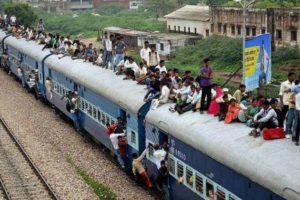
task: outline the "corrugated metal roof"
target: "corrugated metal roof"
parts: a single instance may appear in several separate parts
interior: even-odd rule
[[[209,13],[209,7],[207,6],[191,5],[187,5],[165,16],[165,18],[174,19],[181,19],[190,20],[201,21],[205,22],[210,20]]]

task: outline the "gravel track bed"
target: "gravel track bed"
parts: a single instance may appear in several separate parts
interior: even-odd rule
[[[115,165],[95,144],[88,142],[75,132],[71,125],[68,124],[54,114],[50,108],[35,100],[33,96],[28,94],[14,79],[0,69],[0,113],[22,143],[24,147],[47,179],[49,183],[62,199],[89,199],[87,200],[97,199],[97,197],[76,172],[75,168],[68,162],[66,158],[71,158],[75,165],[85,170],[91,176],[99,182],[108,187],[117,195],[118,199],[139,200],[156,199],[151,195],[140,187]]]

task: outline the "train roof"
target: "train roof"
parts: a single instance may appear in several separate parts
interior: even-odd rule
[[[71,79],[77,83],[82,85],[98,94],[102,95],[120,106],[126,110],[128,110],[134,113],[138,113],[139,109],[144,105],[143,98],[146,92],[146,90],[141,86],[137,85],[137,83],[133,81],[127,80],[123,80],[124,76],[118,76],[111,70],[104,69],[100,67],[95,66],[88,62],[84,62],[80,59],[72,60],[70,56],[65,57],[61,59],[58,59],[58,56],[55,55],[48,57],[45,61],[46,66],[58,72]],[[14,37],[9,37],[5,40],[5,44],[11,45],[18,50],[30,56],[38,61],[42,61],[50,52],[47,50],[42,51],[42,46],[33,41],[27,41],[24,39],[17,39]],[[6,35],[3,31],[0,30],[0,39]]]
[[[101,95],[107,98],[125,109],[130,111],[134,113],[138,113],[139,109],[144,105],[143,98],[145,94],[146,90],[135,82],[130,80],[123,80],[124,76],[118,76],[111,70],[104,69],[87,62],[83,62],[83,60],[72,60],[69,56],[64,58],[60,59],[56,56],[50,56],[45,62],[46,66],[70,78],[79,84],[83,85],[96,93]]]
[[[152,124],[158,127],[172,136],[192,147],[204,153],[210,157],[244,175],[253,181],[258,183],[263,186],[268,188],[275,193],[288,199],[300,199],[300,148],[295,146],[289,141],[284,139],[271,141],[266,141],[261,138],[248,137],[248,133],[252,130],[244,124],[240,123],[234,123],[226,125],[222,122],[219,122],[215,117],[205,114],[201,115],[198,113],[188,112],[182,115],[175,113],[171,113],[168,109],[171,104],[165,104],[155,110],[151,110],[147,113],[146,120]]]
[[[13,46],[15,49],[29,56],[37,61],[41,62],[49,53],[50,55],[50,51],[47,49],[43,51],[41,51],[43,46],[42,45],[38,45],[36,42],[32,41],[27,41],[23,38],[17,39],[15,37],[9,36],[11,37],[6,38],[4,42],[5,44]],[[3,33],[6,34],[2,31],[0,31],[0,39],[2,39]]]

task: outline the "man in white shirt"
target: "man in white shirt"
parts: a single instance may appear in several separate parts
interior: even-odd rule
[[[165,61],[163,60],[161,60],[159,64],[159,65],[156,66],[155,69],[159,69],[160,73],[165,72],[167,73],[167,70],[165,66]]]
[[[276,99],[272,99],[271,102],[267,101],[267,100],[262,104],[262,108],[259,113],[257,113],[254,117],[254,129],[250,132],[249,136],[253,136],[255,137],[259,136],[261,131],[265,128],[276,128],[278,125],[278,118],[276,112],[270,105],[274,103],[273,101],[277,101]]]
[[[159,146],[160,145],[157,144],[153,145],[153,149],[154,149],[153,155],[155,159],[155,163],[157,167],[157,169],[160,169],[161,165],[161,161],[165,160],[167,153],[163,148],[159,148]]]
[[[148,67],[149,65],[149,54],[151,51],[151,50],[149,46],[149,42],[147,41],[145,41],[144,46],[145,47],[140,50],[140,56],[143,62],[147,64]]]
[[[289,99],[288,101],[291,91],[292,87],[294,86],[295,74],[296,73],[290,72],[288,75],[288,80],[281,83],[279,95],[280,95],[280,105],[283,117],[285,118],[286,115],[288,111],[289,107]],[[283,124],[279,124],[280,127],[283,127]]]
[[[23,71],[20,66],[17,68],[17,70],[18,76],[21,82],[23,87],[25,87],[25,80],[24,76]]]
[[[125,71],[126,77],[125,76],[124,80],[131,79],[129,78],[135,79],[135,75],[138,71],[139,70],[139,66],[136,63],[132,57],[129,57],[129,62],[124,64]]]
[[[155,110],[159,105],[167,103],[169,99],[170,91],[169,86],[168,88],[168,83],[164,81],[160,84],[162,84],[161,90],[160,93],[161,93],[158,99],[153,99],[151,107],[152,110]]]
[[[155,67],[159,64],[160,60],[160,58],[159,54],[156,50],[155,46],[153,46],[152,45],[151,50],[149,53],[149,65],[148,65],[153,72],[155,71]]]
[[[125,136],[125,133],[111,133],[113,134],[109,134],[111,135],[109,136],[112,143],[114,150],[115,148],[115,153],[117,157],[119,163],[124,170],[125,166],[125,165],[120,153],[118,143],[118,137],[123,136]]]
[[[109,38],[104,39],[105,47],[105,53],[104,66],[105,66],[107,70],[110,64],[110,69],[113,69],[113,63],[112,48],[113,48],[112,45],[113,37],[115,36],[111,35],[110,34]]]

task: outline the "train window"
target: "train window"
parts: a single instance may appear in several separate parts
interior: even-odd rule
[[[102,112],[101,119],[103,125],[107,125],[105,123],[106,118],[105,120],[105,114],[106,113]]]
[[[62,88],[62,95],[65,95],[66,93],[65,88]]]
[[[110,119],[109,121],[109,117],[106,113],[105,115],[105,124],[111,124],[109,123]]]
[[[85,102],[82,98],[81,100],[81,110],[84,111],[85,107],[85,103],[84,105]]]
[[[177,177],[179,178],[184,176],[184,169],[183,164],[182,164],[179,162],[177,162]]]
[[[97,111],[98,115],[97,116],[98,122],[101,122],[101,111],[99,110]]]
[[[136,144],[136,133],[133,131],[131,131],[131,138],[130,139],[132,140],[130,140],[132,144]]]
[[[87,111],[90,116],[92,116],[92,105],[88,104],[88,108]]]
[[[217,195],[216,193],[217,197],[217,200],[225,200],[226,199],[225,192],[220,189],[222,188],[217,187]]]
[[[169,167],[169,171],[171,174],[175,175],[175,160],[173,158],[169,156],[169,162],[168,160]]]
[[[203,192],[203,179],[200,175],[196,174],[196,191],[202,194]]]
[[[208,182],[206,182],[206,196],[212,199],[214,199],[214,187],[212,183]]]
[[[97,119],[97,111],[95,107],[93,105],[93,118],[96,119]]]
[[[58,92],[58,87],[57,83],[54,83],[54,91],[57,92]]]
[[[153,157],[154,151],[153,145],[154,144],[150,143],[148,145],[148,153],[149,157]]]
[[[186,167],[186,184],[190,186],[191,187],[193,187],[194,178],[192,169],[188,167]]]
[[[86,112],[88,109],[88,104],[85,100],[84,105],[84,111]]]

